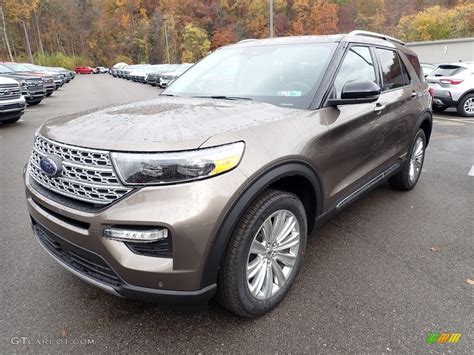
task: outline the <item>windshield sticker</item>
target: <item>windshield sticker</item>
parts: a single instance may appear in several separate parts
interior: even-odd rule
[[[291,97],[299,97],[303,94],[302,93],[301,91],[279,91],[278,94],[278,96]]]

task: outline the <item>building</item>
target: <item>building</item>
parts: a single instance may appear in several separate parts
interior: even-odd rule
[[[419,57],[420,62],[436,64],[436,63],[455,62],[474,62],[474,37],[470,37],[468,38],[464,38],[440,40],[421,42],[416,42],[406,43],[406,45],[416,52]]]

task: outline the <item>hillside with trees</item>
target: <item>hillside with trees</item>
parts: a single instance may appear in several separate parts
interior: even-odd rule
[[[76,65],[103,65],[108,66],[120,61],[131,63],[155,63],[170,62],[195,62],[215,48],[247,38],[263,38],[269,36],[269,0],[0,0],[4,15],[4,25],[0,17],[0,27],[1,42],[0,59],[9,60],[7,39],[14,61],[34,61],[41,64],[69,67]],[[407,41],[430,40],[474,36],[474,2],[466,0],[274,0],[274,36],[345,33],[355,29],[361,29],[386,33]]]

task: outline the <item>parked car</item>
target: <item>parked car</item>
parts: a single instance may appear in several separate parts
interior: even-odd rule
[[[101,74],[108,73],[109,71],[109,69],[104,67],[99,66],[99,67],[94,68],[93,73],[94,74]]]
[[[90,67],[86,66],[79,66],[75,68],[75,73],[80,74],[92,74],[94,69]]]
[[[436,70],[426,77],[426,80],[434,92],[433,107],[433,111],[441,112],[450,107],[455,107],[459,115],[469,117],[474,117],[474,63],[465,63],[459,62],[457,63],[450,63],[440,64]]]
[[[302,264],[307,238],[313,227],[387,179],[395,190],[412,190],[419,180],[432,127],[431,106],[432,99],[416,54],[400,41],[380,34],[356,31],[347,35],[288,37],[246,41],[218,49],[188,70],[156,99],[116,106],[83,115],[68,116],[45,123],[37,134],[25,178],[28,209],[37,241],[53,259],[82,279],[115,295],[149,301],[205,302],[217,293],[218,300],[231,311],[246,317],[258,316],[271,310],[286,296]]]
[[[46,96],[50,96],[55,90],[55,86],[53,77],[51,74],[41,70],[33,70],[23,65],[18,63],[6,62],[1,62],[2,65],[17,74],[22,75],[26,75],[30,76],[30,75],[41,78],[43,81],[43,85],[46,92]]]
[[[425,78],[433,72],[437,67],[437,66],[431,64],[425,63],[420,63],[420,65],[423,71],[424,75]]]
[[[178,69],[179,65],[177,64],[162,64],[153,71],[147,75],[147,83],[153,86],[158,86],[161,75],[165,72],[171,72],[177,69]]]
[[[159,79],[159,83],[158,86],[162,88],[166,88],[169,84],[180,76],[186,71],[194,64],[186,63],[183,64],[179,65],[178,68],[171,72],[166,72],[160,75]]]
[[[13,79],[0,76],[0,124],[4,124],[13,123],[19,120],[22,115],[23,115],[26,104],[25,98],[21,94],[20,86],[17,81]]]
[[[40,103],[45,97],[47,93],[44,87],[43,79],[35,75],[28,74],[22,73],[16,73],[11,70],[2,64],[0,64],[0,76],[10,78],[16,80],[20,85],[21,93],[24,97],[28,105],[36,105]]]

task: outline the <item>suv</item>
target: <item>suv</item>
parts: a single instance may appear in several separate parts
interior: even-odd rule
[[[0,77],[0,123],[13,123],[19,120],[22,115],[23,115],[26,105],[25,99],[21,94],[20,88],[18,83],[16,80],[8,78]]]
[[[2,65],[12,71],[16,74],[21,75],[29,75],[39,77],[43,80],[43,85],[46,92],[46,96],[50,96],[56,89],[54,81],[53,76],[48,73],[44,71],[30,68],[22,64],[14,63],[11,62],[7,63],[3,62]]]
[[[303,259],[307,237],[315,226],[385,180],[395,189],[411,190],[419,179],[432,126],[431,96],[415,53],[397,40],[378,34],[357,31],[347,35],[290,37],[246,41],[221,48],[200,61],[172,83],[159,98],[55,119],[44,124],[37,134],[25,176],[27,203],[35,237],[53,259],[80,278],[115,295],[142,300],[204,302],[216,295],[224,306],[240,315],[250,317],[267,313],[283,299],[295,279]]]
[[[441,112],[450,107],[456,107],[458,114],[467,117],[474,117],[474,63],[461,63],[441,64],[425,78],[434,93],[433,106],[433,111]]]

